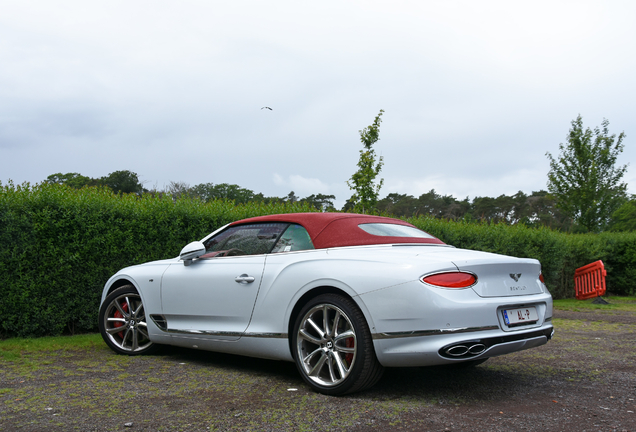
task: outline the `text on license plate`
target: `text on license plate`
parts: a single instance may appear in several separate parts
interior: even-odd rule
[[[530,307],[510,309],[503,310],[503,316],[506,324],[510,325],[530,323],[538,321],[538,315],[535,307],[534,306]]]

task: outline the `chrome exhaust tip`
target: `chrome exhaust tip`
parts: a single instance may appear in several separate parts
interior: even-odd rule
[[[469,352],[469,348],[463,345],[457,345],[449,348],[444,352],[449,355],[455,357],[459,357],[464,355],[468,353]]]
[[[469,354],[476,355],[483,353],[486,349],[486,346],[483,344],[479,343],[471,346],[468,351]]]
[[[481,343],[473,343],[463,345],[465,344],[454,345],[443,351],[447,356],[454,357],[470,357],[479,355],[486,351],[487,346]]]

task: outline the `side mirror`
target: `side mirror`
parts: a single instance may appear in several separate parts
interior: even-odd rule
[[[190,243],[183,248],[180,253],[180,259],[184,260],[184,265],[187,266],[191,264],[193,259],[197,258],[206,253],[205,247],[201,241],[195,241]]]

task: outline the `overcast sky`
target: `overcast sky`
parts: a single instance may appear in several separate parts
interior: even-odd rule
[[[596,127],[607,117],[611,133],[627,133],[619,164],[631,163],[625,178],[630,194],[636,192],[636,2],[632,1],[325,1],[53,1],[3,0],[0,4],[0,182],[42,182],[49,174],[75,172],[98,178],[120,169],[136,172],[147,188],[164,188],[172,181],[199,183],[233,183],[269,196],[335,194],[339,208],[351,194],[345,182],[355,171],[361,145],[358,131],[371,124],[381,108],[385,111],[376,150],[384,159],[382,197],[394,191],[418,196],[432,189],[461,199],[545,190],[549,166],[546,151],[558,156],[558,145],[565,141],[572,120],[580,113],[586,126]]]

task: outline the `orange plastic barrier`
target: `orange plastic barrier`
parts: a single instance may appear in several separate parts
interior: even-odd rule
[[[577,299],[582,300],[601,296],[605,294],[606,290],[605,277],[607,273],[601,260],[595,262],[579,268],[575,272],[574,278],[575,288],[575,295]]]

